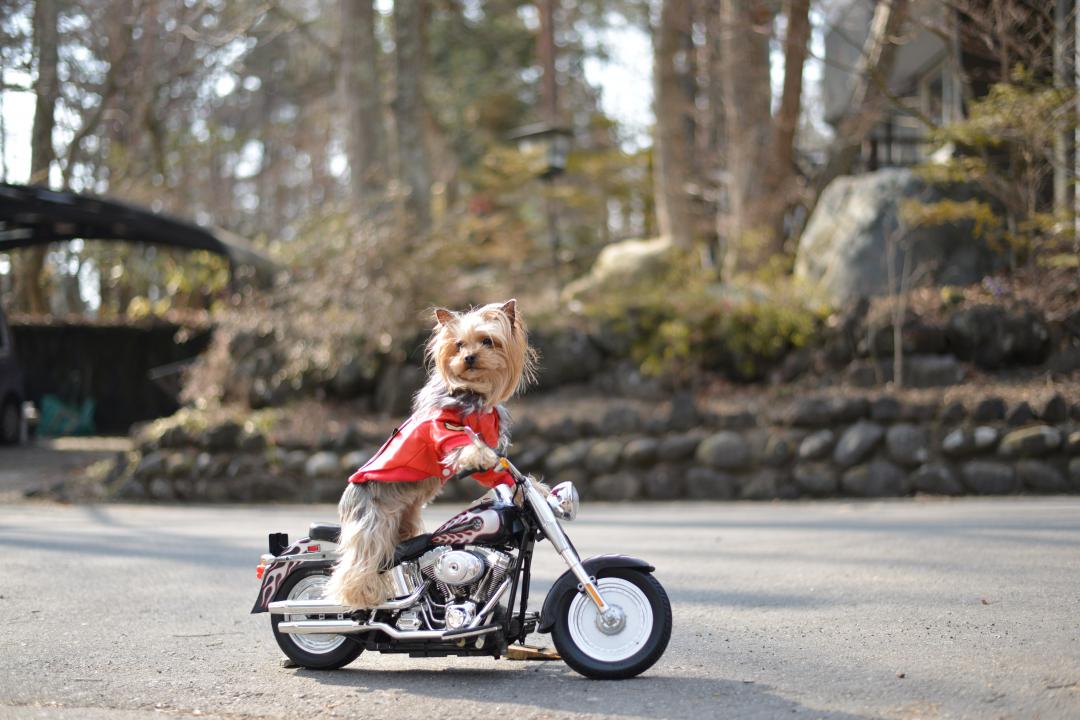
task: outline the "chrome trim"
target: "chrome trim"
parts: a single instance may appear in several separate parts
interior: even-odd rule
[[[568,521],[573,521],[577,516],[580,504],[579,495],[573,483],[567,480],[552,488],[547,498],[547,503],[552,509],[557,518]]]
[[[493,610],[502,597],[511,585],[511,581],[508,577],[499,587],[493,595],[473,619],[467,627],[472,628],[477,627]]]
[[[292,600],[276,601],[269,604],[268,610],[271,614],[292,615],[342,615],[350,613],[354,610],[346,606],[342,606],[331,600],[320,599],[318,600]]]
[[[410,595],[404,598],[384,602],[372,609],[375,610],[400,610],[408,608],[415,604],[427,589],[429,584],[425,583],[419,587]]]
[[[404,562],[394,567],[390,570],[391,580],[396,598],[411,595],[423,582],[418,578],[419,574],[415,563],[409,562]]]
[[[318,614],[329,615],[347,614],[363,608],[354,608],[340,605],[331,600],[311,600],[307,601],[281,601],[271,602],[267,608],[270,613],[277,614],[314,615]],[[427,582],[409,596],[403,598],[385,602],[371,609],[376,610],[401,610],[413,606],[428,587]]]
[[[308,553],[304,552],[291,555],[272,556],[267,564],[282,562],[310,561],[325,560],[336,560],[340,554],[336,552],[328,552]]]
[[[347,634],[358,631],[361,625],[353,620],[325,620],[315,621],[307,620],[305,621],[281,622],[277,627],[279,632],[290,634]]]
[[[371,622],[363,624],[353,620],[334,620],[312,621],[283,622],[278,624],[277,631],[288,634],[354,634],[379,630],[395,640],[442,640],[447,633],[442,631],[402,631],[382,622]],[[451,633],[448,642],[496,632],[499,627],[485,627],[465,632]]]

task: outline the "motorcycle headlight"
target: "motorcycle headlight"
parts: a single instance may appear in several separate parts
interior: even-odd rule
[[[579,508],[579,495],[572,482],[567,481],[559,484],[552,488],[546,500],[556,516],[560,519],[571,521],[576,518]]]

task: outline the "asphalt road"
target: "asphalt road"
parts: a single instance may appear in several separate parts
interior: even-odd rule
[[[576,717],[658,718],[1080,718],[1080,498],[1055,498],[864,503],[589,505],[567,529],[583,553],[621,552],[653,560],[673,600],[675,631],[667,655],[642,678],[619,682],[587,681],[560,664],[481,659],[424,659],[366,654],[343,671],[321,673],[283,668],[265,615],[247,615],[256,591],[254,566],[269,530],[301,531],[309,520],[333,518],[331,507],[70,507],[28,504],[0,505],[0,718],[131,719],[170,717],[269,718],[549,718]],[[537,570],[541,592],[562,571],[548,546],[540,545]],[[429,522],[451,514],[445,505],[429,512]]]

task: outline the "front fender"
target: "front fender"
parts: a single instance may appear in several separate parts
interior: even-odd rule
[[[571,591],[576,592],[579,582],[576,576],[568,569],[554,584],[546,596],[538,623],[537,632],[549,633],[554,625],[556,608],[559,600],[564,594]],[[602,555],[586,559],[581,563],[589,576],[596,576],[605,570],[619,568],[632,569],[647,573],[653,572],[656,568],[644,560],[632,557],[620,555]]]

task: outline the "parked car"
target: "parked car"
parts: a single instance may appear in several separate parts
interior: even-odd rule
[[[22,436],[24,391],[22,373],[15,354],[13,336],[8,326],[2,310],[0,310],[0,444],[13,444],[18,442]]]

